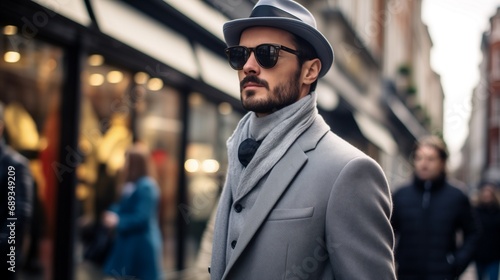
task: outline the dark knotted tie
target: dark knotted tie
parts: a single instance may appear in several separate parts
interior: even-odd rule
[[[238,150],[238,158],[242,165],[246,167],[249,164],[258,148],[260,147],[261,141],[257,141],[253,139],[249,138],[248,138],[241,143]]]

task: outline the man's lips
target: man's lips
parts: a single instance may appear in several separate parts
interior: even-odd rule
[[[243,87],[243,88],[254,87],[263,87],[263,85],[258,83],[248,82],[249,83],[245,83]]]

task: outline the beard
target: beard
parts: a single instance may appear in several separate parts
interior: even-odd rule
[[[298,81],[301,73],[299,68],[291,78],[278,84],[271,90],[268,85],[267,81],[258,78],[258,77],[251,75],[244,78],[240,83],[241,87],[240,88],[242,104],[243,108],[249,111],[265,114],[266,113],[271,113],[281,109],[298,101],[300,94],[300,85]],[[253,98],[256,93],[253,89],[246,92],[246,98],[243,98],[243,85],[248,82],[257,83],[265,87],[268,91],[267,98],[261,99]]]

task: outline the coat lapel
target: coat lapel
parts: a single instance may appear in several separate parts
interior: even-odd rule
[[[269,213],[273,208],[275,204],[289,185],[292,180],[307,160],[307,157],[299,145],[294,144],[278,163],[274,167],[265,183],[262,187],[261,192],[250,212],[247,217],[253,217],[247,221],[238,240],[238,244],[233,253],[226,269],[223,279],[224,279],[236,261],[250,241],[260,226],[265,220]],[[283,176],[283,174],[287,174],[287,176]]]

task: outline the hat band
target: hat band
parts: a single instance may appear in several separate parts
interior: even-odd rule
[[[290,18],[303,21],[301,19],[289,13],[275,7],[267,5],[261,5],[254,8],[250,16],[250,18],[257,17],[281,17]]]

